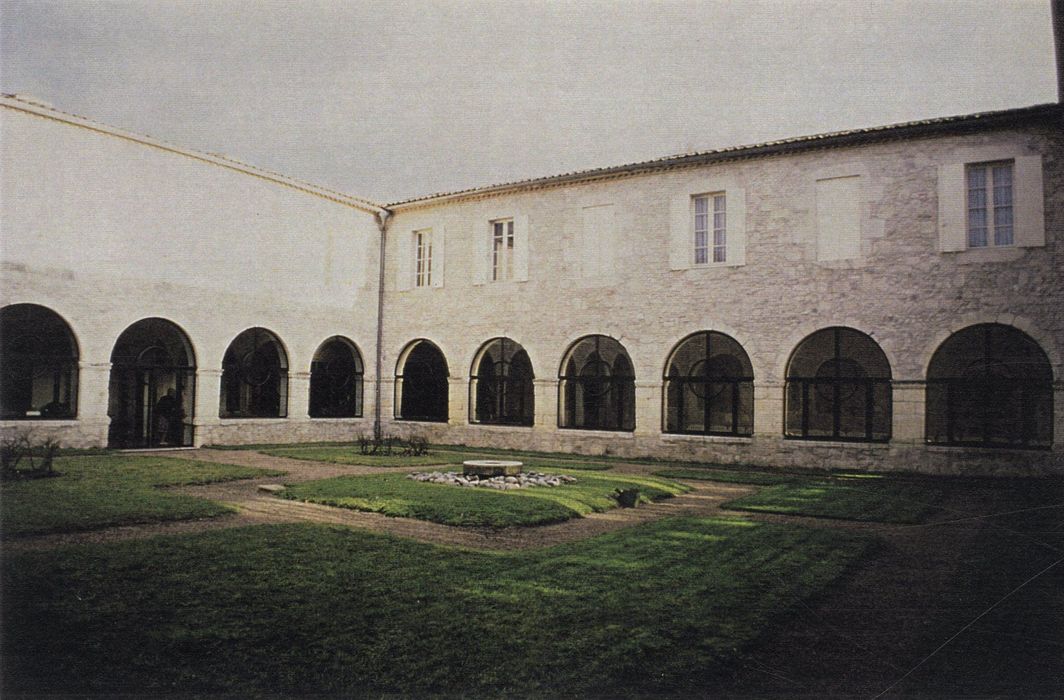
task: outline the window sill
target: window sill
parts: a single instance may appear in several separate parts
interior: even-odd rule
[[[78,417],[68,418],[23,417],[25,418],[14,418],[0,419],[0,425],[7,426],[15,426],[31,424],[62,425],[72,425],[78,422]]]
[[[688,442],[695,442],[715,444],[750,444],[753,440],[752,436],[703,435],[699,434],[671,433],[661,433],[664,442],[675,442],[679,443]]]
[[[628,430],[612,430],[590,429],[567,427],[558,427],[558,433],[569,433],[582,436],[630,439],[634,439],[634,431]]]
[[[502,424],[475,422],[471,422],[467,424],[471,427],[488,431],[508,432],[509,431],[520,431],[529,432],[533,430],[534,426],[530,425]]]
[[[949,252],[942,254],[954,256],[956,261],[960,264],[979,264],[1016,261],[1023,256],[1024,249],[1014,246],[989,246],[987,247],[969,248],[963,251]]]
[[[799,446],[818,447],[830,447],[834,449],[844,448],[848,447],[860,449],[890,449],[890,441],[881,441],[873,442],[858,440],[836,440],[817,438],[812,439],[806,438],[784,436],[784,441],[788,444]]]

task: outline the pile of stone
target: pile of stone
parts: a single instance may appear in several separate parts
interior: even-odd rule
[[[436,471],[432,472],[417,472],[409,474],[407,478],[417,481],[452,485],[464,487],[476,487],[506,490],[533,487],[554,487],[577,482],[576,478],[566,475],[543,473],[532,471],[523,472],[514,476],[504,476],[482,477],[474,474],[466,475],[456,471],[444,472]]]

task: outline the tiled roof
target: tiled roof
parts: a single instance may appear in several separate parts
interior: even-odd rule
[[[385,206],[392,208],[500,194],[529,189],[534,189],[576,182],[722,161],[780,154],[811,149],[841,147],[870,142],[923,136],[941,132],[960,132],[997,127],[1034,118],[1057,116],[1064,116],[1064,105],[1049,103],[1029,107],[929,119],[887,125],[818,134],[678,155],[614,166],[603,167],[461,190],[433,194],[390,203]]]

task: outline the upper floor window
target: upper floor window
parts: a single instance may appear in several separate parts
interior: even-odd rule
[[[694,263],[699,265],[711,262],[722,263],[727,261],[726,240],[727,233],[726,220],[726,195],[722,192],[694,197]]]
[[[492,270],[491,277],[492,281],[513,280],[514,273],[515,233],[513,218],[512,219],[492,221]]]
[[[998,252],[1007,257],[1017,254],[1015,249],[1036,248],[1046,246],[1045,195],[1042,155],[1026,155],[1019,146],[987,146],[960,149],[950,154],[949,161],[938,166],[938,251],[946,253],[976,251],[977,259],[1002,259]]]
[[[668,254],[670,270],[682,270],[743,266],[746,261],[746,191],[731,177],[715,176],[693,181],[670,197],[669,207]]]
[[[1009,246],[1013,244],[1013,161],[1002,162],[971,164],[966,167],[967,217],[967,238],[969,248],[992,246]]]
[[[422,229],[414,232],[415,240],[415,286],[420,287],[432,286],[432,229]]]

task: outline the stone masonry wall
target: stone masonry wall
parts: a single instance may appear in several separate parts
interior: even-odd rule
[[[1064,472],[1064,163],[1060,130],[1033,128],[928,138],[752,159],[453,202],[401,206],[389,227],[383,375],[387,382],[406,343],[427,337],[444,351],[451,377],[449,426],[393,421],[389,390],[383,415],[393,432],[418,431],[447,442],[766,464],[960,472]],[[981,321],[1011,324],[1033,337],[1048,354],[1056,381],[1055,446],[1052,451],[981,450],[924,446],[923,383],[930,356],[949,333]],[[850,326],[871,335],[887,354],[895,383],[892,439],[888,446],[783,440],[783,385],[788,356],[806,335],[828,326]],[[980,149],[1043,156],[1046,246],[938,253],[938,166]],[[702,330],[722,331],[740,342],[751,358],[755,376],[755,434],[751,439],[662,435],[662,375],[669,352],[685,335]],[[636,373],[637,415],[635,433],[558,429],[557,378],[563,355],[576,338],[595,333],[616,337],[630,354]],[[672,271],[669,262],[669,201],[679,194],[705,192],[702,184],[727,178],[746,190],[746,265]],[[511,338],[528,351],[536,377],[536,421],[531,429],[469,425],[468,380],[473,358],[481,344],[499,335]],[[860,173],[869,202],[862,210],[862,257],[847,261],[816,262],[815,179]],[[505,216],[528,217],[529,280],[474,284],[475,236],[487,234],[489,220]],[[409,250],[404,239],[412,230],[444,227],[446,239],[443,287],[397,291],[398,257]],[[605,277],[586,277],[581,236],[581,209],[602,203],[615,206],[615,272]]]

